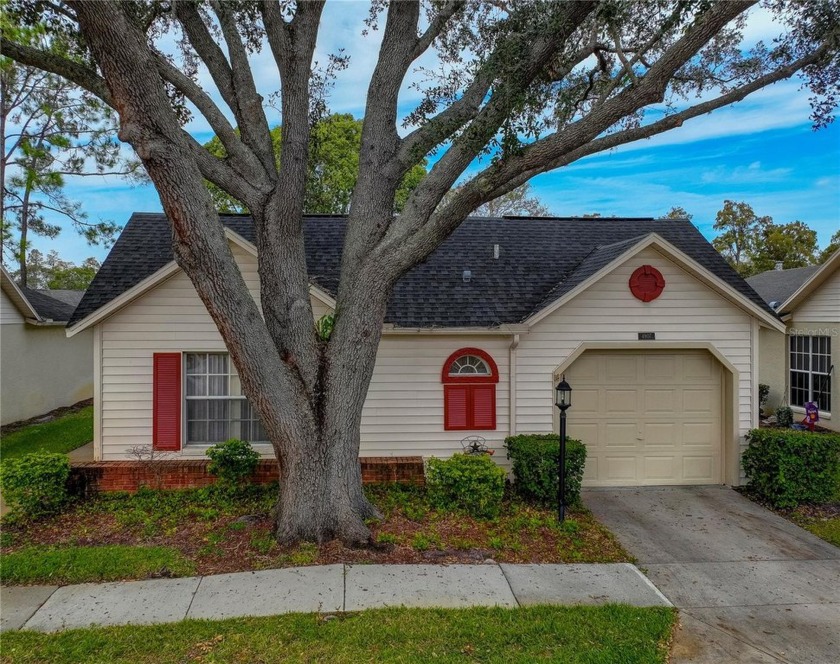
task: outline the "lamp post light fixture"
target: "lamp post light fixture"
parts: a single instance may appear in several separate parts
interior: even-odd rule
[[[565,488],[566,442],[566,411],[571,405],[571,397],[572,389],[565,379],[565,374],[563,374],[560,381],[555,388],[555,405],[560,411],[560,445],[558,461],[558,522],[562,523],[565,518]]]

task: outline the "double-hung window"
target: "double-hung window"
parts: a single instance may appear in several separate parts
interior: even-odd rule
[[[803,407],[809,401],[815,402],[822,411],[829,411],[831,395],[831,336],[815,336],[794,335],[790,337],[790,405]]]
[[[234,438],[252,442],[266,441],[267,437],[255,411],[248,402],[242,391],[240,381],[227,353],[186,353],[185,360],[186,444],[214,444]]]

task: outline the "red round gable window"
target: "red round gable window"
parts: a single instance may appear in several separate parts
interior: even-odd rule
[[[441,378],[444,385],[444,430],[496,430],[496,384],[499,380],[498,368],[492,357],[483,350],[475,348],[462,348],[449,356],[443,366]]]
[[[629,286],[632,293],[636,298],[644,302],[649,302],[660,296],[664,289],[665,285],[665,281],[663,276],[660,271],[650,265],[643,265],[635,270],[631,276],[629,282]]]

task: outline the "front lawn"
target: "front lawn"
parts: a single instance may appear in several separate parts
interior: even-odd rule
[[[804,504],[794,508],[777,508],[763,500],[748,488],[743,488],[740,493],[759,504],[834,545],[840,548],[840,488],[828,502],[820,504]]]
[[[178,491],[142,491],[135,494],[103,494],[92,499],[71,503],[61,514],[34,522],[5,523],[0,544],[4,562],[2,571],[3,583],[75,583],[90,580],[103,556],[102,546],[119,546],[124,565],[108,565],[108,578],[144,578],[163,575],[210,574],[290,566],[336,563],[479,563],[488,559],[515,563],[618,562],[631,560],[615,539],[584,507],[571,509],[563,526],[556,524],[554,510],[530,505],[513,496],[506,497],[500,517],[487,521],[431,507],[424,487],[391,484],[367,487],[368,496],[384,513],[383,521],[370,523],[376,546],[365,549],[350,549],[335,541],[319,546],[304,544],[294,547],[279,547],[272,537],[270,513],[275,501],[276,485],[249,485],[233,495],[210,488]],[[167,559],[151,556],[149,547],[167,547]],[[4,561],[28,560],[28,564],[16,567]],[[142,567],[131,562],[135,559],[146,561]]]
[[[782,514],[810,532],[840,548],[840,499],[838,501],[822,505],[802,506]]]
[[[0,436],[0,458],[4,459],[21,456],[33,452],[67,453],[93,440],[93,406],[88,406],[77,411],[66,414],[46,422],[31,424]]]
[[[324,662],[334,663],[379,662],[540,662],[602,664],[651,664],[667,662],[675,610],[612,605],[599,607],[478,608],[454,610],[430,609],[386,609],[331,616],[292,614],[277,617],[233,619],[222,621],[187,621],[175,624],[82,629],[53,634],[30,632],[8,632],[3,635],[2,661],[12,664],[49,662],[55,664],[85,662],[147,664],[175,662]]]
[[[156,546],[132,546],[109,545],[89,547],[68,546],[60,548],[38,547],[26,547],[15,552],[4,554],[0,560],[0,576],[5,584],[66,584],[88,582],[101,582],[135,578],[140,579],[158,576],[186,576],[195,572],[192,563],[186,560],[180,552],[170,547]]]

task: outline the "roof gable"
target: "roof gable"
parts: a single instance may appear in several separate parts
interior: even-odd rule
[[[534,324],[562,306],[639,253],[650,247],[658,251],[677,266],[748,314],[783,332],[785,327],[781,320],[765,306],[760,306],[711,271],[706,269],[691,257],[656,233],[599,247],[588,255],[571,275],[557,288],[551,292],[556,297],[541,310],[534,313],[526,322],[530,324]]]
[[[787,298],[782,303],[778,309],[785,314],[791,313],[822,286],[825,281],[840,268],[840,248],[820,266]]]
[[[753,288],[766,303],[776,302],[777,306],[786,300],[795,292],[818,270],[819,265],[781,270],[769,270],[752,276],[746,279],[747,283]]]
[[[33,305],[28,299],[22,288],[16,283],[8,271],[4,267],[0,266],[0,286],[18,310],[24,317],[39,321],[40,317],[38,312]]]
[[[493,327],[522,323],[631,245],[655,232],[758,308],[773,313],[688,220],[556,218],[473,218],[468,219],[423,263],[415,267],[395,285],[385,322],[396,327]],[[168,220],[161,214],[136,213],[132,216],[73,315],[69,324],[76,324],[147,279],[173,261]],[[304,222],[309,280],[328,297],[335,297],[346,219],[338,216],[307,216]],[[227,228],[248,243],[255,244],[252,220],[246,215],[220,215],[220,219]],[[464,270],[470,270],[470,279],[464,279]],[[499,245],[498,259],[494,253],[494,245]]]

